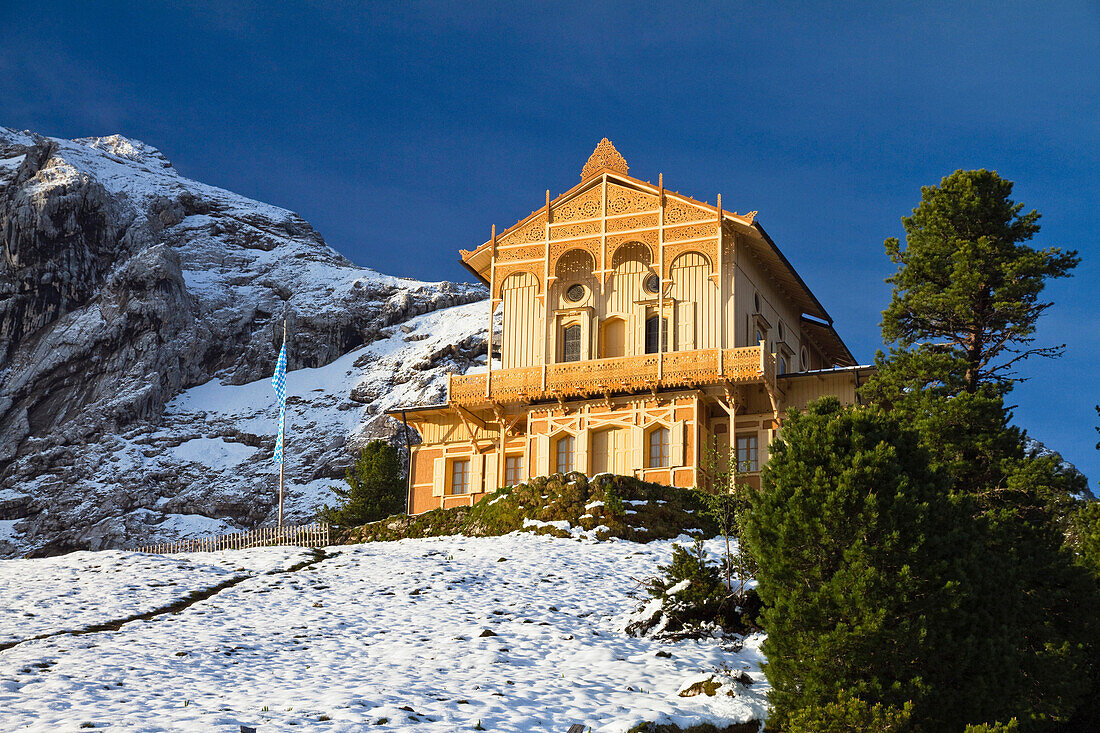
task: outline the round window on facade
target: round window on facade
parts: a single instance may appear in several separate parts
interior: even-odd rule
[[[571,302],[578,302],[584,299],[586,294],[586,290],[584,286],[580,284],[574,284],[567,289],[566,294],[566,299]]]
[[[647,292],[653,294],[658,293],[660,286],[660,279],[658,275],[654,274],[650,274],[643,282],[643,289]]]
[[[778,324],[778,334],[780,341],[784,340],[784,327],[781,321]]]
[[[754,302],[755,312],[758,313],[760,312],[760,299],[758,293],[754,293]]]
[[[802,370],[805,371],[809,369],[809,363],[808,352],[806,347],[802,347],[800,351],[800,355]]]

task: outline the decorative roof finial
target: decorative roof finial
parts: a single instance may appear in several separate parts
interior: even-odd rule
[[[599,143],[581,171],[582,182],[603,169],[607,169],[623,175],[628,175],[628,166],[625,160],[610,141],[605,137]]]

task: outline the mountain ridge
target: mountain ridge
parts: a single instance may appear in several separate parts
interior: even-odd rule
[[[270,519],[275,493],[269,489],[275,419],[266,417],[274,397],[261,391],[273,367],[285,319],[289,328],[290,454],[313,462],[291,486],[290,520],[306,519],[328,493],[319,482],[334,482],[367,436],[393,436],[396,424],[381,414],[399,395],[411,401],[440,399],[447,371],[464,371],[485,358],[484,306],[470,306],[487,297],[482,286],[391,277],[353,264],[327,245],[309,223],[293,212],[181,176],[157,148],[119,135],[66,140],[0,128],[0,555],[31,554],[125,546],[203,531],[251,527]],[[297,372],[316,385],[308,396],[294,391]],[[294,434],[294,422],[311,430],[308,436]]]

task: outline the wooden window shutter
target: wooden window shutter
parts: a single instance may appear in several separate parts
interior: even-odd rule
[[[670,467],[676,467],[685,465],[684,455],[685,457],[685,425],[684,421],[677,421],[671,424],[670,437]]]
[[[495,452],[484,456],[484,465],[485,487],[485,492],[493,492],[497,490],[502,482],[498,479],[499,467],[499,456]]]
[[[590,433],[586,428],[575,436],[575,453],[573,470],[587,475],[589,470],[588,461]]]
[[[548,476],[551,472],[550,439],[548,435],[542,434],[536,435],[537,470],[534,475],[541,476]]]
[[[469,493],[481,493],[483,490],[483,479],[484,455],[474,453],[470,459],[470,468]]]
[[[645,305],[635,309],[633,316],[633,338],[627,353],[629,355],[641,355],[646,353],[645,331],[647,310]]]
[[[677,350],[692,350],[696,348],[695,337],[695,303],[690,301],[679,301],[676,306],[677,326]]]
[[[432,486],[432,496],[443,496],[446,479],[446,457],[435,458],[433,463]]]
[[[643,468],[646,464],[646,447],[645,442],[646,438],[645,431],[641,426],[631,426],[630,456],[631,460],[630,469],[634,472]]]

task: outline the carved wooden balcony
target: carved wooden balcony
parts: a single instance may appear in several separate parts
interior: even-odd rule
[[[736,383],[760,382],[775,387],[776,355],[765,352],[762,345],[729,349],[708,349],[664,353],[662,366],[657,354],[550,364],[545,366],[494,370],[490,374],[450,375],[449,398],[451,403],[465,406],[492,403],[505,404],[554,399],[584,398],[606,394],[641,392],[664,388],[691,387],[725,382]]]

